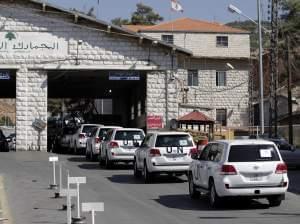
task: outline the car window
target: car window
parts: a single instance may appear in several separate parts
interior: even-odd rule
[[[211,161],[215,161],[216,162],[220,160],[221,153],[219,144],[212,144],[210,150],[209,149],[207,160]]]
[[[82,133],[91,133],[93,130],[94,129],[98,127],[99,126],[95,126],[87,125],[88,126],[84,126],[82,130]]]
[[[111,129],[109,128],[101,128],[99,132],[98,137],[102,138],[106,136],[107,132]]]
[[[211,147],[211,144],[210,144],[206,146],[203,150],[200,155],[199,160],[207,160],[208,159],[208,155]]]
[[[234,145],[230,147],[228,162],[251,162],[270,161],[280,161],[279,155],[273,145]]]
[[[109,130],[105,136],[104,139],[106,141],[110,140],[113,132],[113,130]]]
[[[116,140],[129,140],[142,141],[144,137],[144,135],[142,131],[138,131],[124,130],[119,130],[118,132],[117,130],[114,138]]]
[[[150,146],[149,142],[150,144],[150,140],[152,136],[152,134],[148,134],[148,136],[147,134],[143,141],[141,145],[141,147],[149,147]]]
[[[95,128],[91,131],[91,135],[89,136],[94,137],[97,131],[97,128]]]
[[[193,142],[192,138],[188,135],[159,135],[156,140],[155,147],[191,147],[193,146]]]

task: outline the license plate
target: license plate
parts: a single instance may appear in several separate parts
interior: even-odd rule
[[[250,181],[261,181],[262,179],[262,177],[258,175],[255,175],[250,177]]]

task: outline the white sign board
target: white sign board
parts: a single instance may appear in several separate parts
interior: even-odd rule
[[[77,195],[77,189],[69,189],[69,193],[70,197],[76,197]],[[68,195],[68,190],[66,189],[61,189],[60,193],[59,191],[60,195],[60,196],[65,197]]]
[[[97,211],[102,212],[104,211],[104,203],[102,202],[93,202],[89,203],[82,203],[82,211],[85,212],[89,212],[93,210],[93,211]]]
[[[49,157],[49,162],[57,162],[58,161],[58,157]]]
[[[69,184],[78,184],[76,183],[81,184],[85,184],[86,182],[86,177],[68,177],[68,180]]]
[[[2,31],[0,34],[0,53],[10,54],[14,54],[21,55],[19,54],[42,55],[68,55],[68,42],[65,38],[54,36],[53,34],[45,32],[20,32]]]

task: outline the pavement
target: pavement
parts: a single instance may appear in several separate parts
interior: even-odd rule
[[[98,163],[86,161],[84,156],[66,155],[58,155],[60,161],[64,161],[63,176],[64,188],[66,184],[66,170],[69,170],[71,176],[87,176],[87,184],[81,184],[80,193],[82,202],[104,202],[105,212],[96,214],[96,223],[107,224],[197,224],[233,224],[260,223],[281,224],[298,223],[300,215],[300,170],[291,170],[291,188],[281,206],[270,208],[265,200],[254,200],[246,204],[234,201],[230,201],[225,207],[216,210],[209,208],[207,197],[199,200],[190,200],[188,193],[188,186],[186,177],[172,178],[162,176],[152,184],[144,184],[142,180],[134,179],[131,166],[121,165],[109,171],[99,167]],[[0,153],[0,175],[4,180],[5,194],[0,193],[0,199],[6,198],[6,210],[12,214],[4,217],[9,219],[3,224],[24,224],[45,223],[62,224],[66,223],[66,211],[60,210],[67,199],[54,199],[54,190],[49,190],[49,186],[52,181],[52,167],[47,158],[55,154],[43,152],[10,152],[8,153]],[[91,223],[90,214],[85,214],[87,223]],[[71,213],[75,216],[75,210]]]

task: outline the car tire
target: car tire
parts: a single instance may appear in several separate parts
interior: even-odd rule
[[[144,162],[143,176],[145,184],[146,183],[151,183],[153,180],[153,175],[150,171],[149,173],[146,162]]]
[[[139,178],[141,177],[141,172],[142,171],[138,170],[136,160],[134,160],[134,177]]]
[[[268,197],[268,199],[270,207],[277,207],[281,205],[282,200],[282,196],[280,195],[278,196],[274,196]]]
[[[94,154],[92,148],[91,151],[91,161],[95,162],[97,159],[97,158]]]
[[[196,187],[194,183],[192,173],[190,173],[188,177],[189,190],[189,194],[192,199],[198,199],[200,196],[200,192],[196,190]]]
[[[216,191],[214,181],[210,181],[209,188],[209,203],[212,208],[216,208],[220,206],[221,204],[221,197],[219,197]]]
[[[77,150],[77,145],[75,141],[74,148],[74,154],[76,155],[78,153]]]

